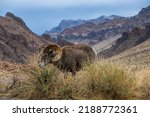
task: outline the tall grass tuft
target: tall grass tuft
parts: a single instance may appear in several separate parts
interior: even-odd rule
[[[150,70],[148,69],[144,69],[140,71],[137,73],[138,83],[137,87],[138,85],[137,90],[138,96],[136,96],[140,98],[138,99],[150,99]]]
[[[132,99],[133,95],[134,96],[135,87],[135,82],[136,82],[134,77],[133,77],[131,73],[129,73],[124,69],[111,63],[99,62],[97,63],[91,64],[84,69],[83,71],[85,72],[83,76],[82,77],[86,78],[86,87],[88,98],[93,99],[91,98],[98,99]]]
[[[33,89],[31,90],[33,90],[32,94],[30,98],[33,99],[55,99],[56,97],[56,91],[57,93],[56,85],[58,76],[57,69],[54,67],[48,67],[50,68],[37,69],[33,69],[30,71],[30,75],[32,79],[33,80],[31,80],[33,84]]]

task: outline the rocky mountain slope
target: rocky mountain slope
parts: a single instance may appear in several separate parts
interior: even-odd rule
[[[121,16],[113,15],[107,16],[103,15],[95,19],[88,20],[85,22],[90,22],[95,24],[104,23],[104,22],[116,19],[121,18]]]
[[[53,37],[57,37],[61,36],[65,39],[71,42],[76,43],[84,43],[92,45],[106,38],[111,37],[108,35],[114,36],[119,33],[122,33],[122,29],[120,29],[120,25],[121,26],[125,23],[126,23],[127,18],[113,15],[111,16],[102,16],[95,19],[87,20],[82,20],[72,21],[72,24],[70,20],[65,20],[65,24],[64,21],[64,19],[59,25],[59,26],[46,33],[47,34],[51,35]],[[126,30],[126,26],[124,26],[123,31]],[[57,31],[54,29],[62,29],[62,30]],[[117,31],[115,31],[113,32],[112,29]],[[77,22],[79,23],[74,23]],[[65,25],[68,24],[70,25]],[[62,28],[63,25],[63,29]]]
[[[95,19],[87,20],[80,20],[82,19],[76,20],[62,20],[57,27],[52,28],[50,31],[46,31],[45,34],[53,35],[53,33],[56,34],[54,33],[59,33],[68,28],[70,28],[78,26],[87,23],[85,22],[90,22],[95,24],[104,23],[104,22],[118,18],[120,18],[120,16],[112,15],[110,16],[101,16]]]
[[[144,29],[138,28],[137,27],[132,30],[133,31],[128,32],[124,32],[120,38],[118,38],[114,45],[113,45],[109,48],[100,52],[99,55],[99,56],[103,58],[107,58],[118,54],[129,49],[134,47],[142,43],[150,38],[150,24],[147,24]]]
[[[71,42],[78,43],[85,43],[91,45],[93,45],[99,43],[99,42],[110,38],[115,36],[120,35],[124,32],[132,30],[135,27],[141,27],[145,26],[146,23],[150,22],[150,6],[144,8],[136,15],[132,17],[128,18],[127,17],[113,16],[113,15],[108,17],[104,16],[91,20],[86,21],[85,23],[80,23],[82,24],[71,27],[67,27],[63,30],[58,33],[57,36],[63,36],[64,38],[65,39]],[[52,34],[50,33],[49,33],[50,35]]]
[[[150,38],[147,39],[147,40],[140,44],[136,46],[121,53],[115,56],[113,56],[110,58],[108,59],[110,60],[120,62],[121,64],[125,64],[124,65],[132,68],[132,70],[136,70],[147,69],[149,70],[150,66]]]
[[[98,54],[99,52],[100,54],[100,52],[105,50],[109,48],[113,45],[115,44],[116,40],[120,37],[122,36],[120,35],[116,35],[114,36],[113,36],[109,38],[99,42],[99,43],[96,44],[92,46]]]
[[[59,39],[57,43],[58,45],[62,47],[65,46],[70,45],[74,45],[74,43],[69,42],[63,39]]]
[[[64,30],[64,29],[69,28],[83,24],[87,21],[83,20],[79,20],[81,19],[77,20],[62,20],[59,24],[59,26],[53,28],[49,31],[45,32],[46,34],[51,33],[49,34],[54,33],[59,33]]]
[[[129,22],[128,20],[129,23],[134,25],[135,26],[142,26],[148,23],[150,23],[150,6],[149,6],[145,8],[142,8],[140,12],[136,15],[130,18]]]
[[[91,45],[93,45],[101,41],[109,38],[116,35],[120,34],[125,31],[129,28],[129,25],[127,25],[127,19],[125,18],[118,18],[120,19],[110,20],[112,21],[107,21],[103,23],[97,24],[97,25],[93,23],[89,22],[86,23],[82,25],[75,27],[67,29],[66,28],[63,32],[62,31],[60,35],[64,36],[64,40],[65,39],[72,42],[79,43],[85,43]]]
[[[32,53],[36,51],[37,48],[49,42],[51,42],[50,41],[33,33],[26,25],[24,21],[20,18],[16,16],[11,13],[7,13],[5,17],[1,17],[0,15],[0,60],[10,61],[13,62],[22,63],[26,63],[27,61],[27,57],[32,54]]]

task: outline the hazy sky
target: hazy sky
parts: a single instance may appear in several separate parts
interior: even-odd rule
[[[150,4],[150,0],[0,0],[0,15],[3,16],[9,11],[22,18],[31,30],[39,35],[45,32],[45,30],[49,30],[53,27],[58,25],[62,19],[91,19],[96,18],[102,15],[112,15],[131,16],[135,15],[142,9],[140,8],[146,7]]]

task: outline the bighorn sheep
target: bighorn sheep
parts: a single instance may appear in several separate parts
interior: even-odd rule
[[[44,67],[46,65],[50,63],[55,65],[56,66],[60,69],[67,72],[71,72],[73,76],[74,75],[75,75],[77,71],[79,71],[83,66],[86,62],[90,62],[94,60],[96,57],[96,55],[93,49],[90,47],[86,45],[82,44],[78,44],[70,46],[65,46],[61,48],[61,47],[56,44],[50,44],[44,48],[42,52],[38,62],[40,67]]]

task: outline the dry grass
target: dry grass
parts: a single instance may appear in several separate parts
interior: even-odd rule
[[[137,88],[138,92],[137,90],[138,94],[137,92],[137,97],[139,97],[139,99],[150,99],[150,70],[148,69],[144,69],[142,70],[137,73],[138,82],[137,85],[138,83],[137,87],[138,86]]]
[[[113,64],[114,63],[104,62],[96,62],[98,63],[91,64],[84,68],[84,70],[80,72],[84,72],[81,76],[77,76],[81,79],[87,79],[86,82],[86,89],[88,93],[88,95],[87,95],[89,99],[132,99],[132,98],[134,94],[134,90],[135,78],[129,73],[124,69],[120,67]]]
[[[149,68],[150,70],[150,45],[149,47],[150,43],[150,39],[148,39],[148,40],[140,44],[139,45],[132,48],[121,53],[117,55],[112,57],[113,58],[109,58],[110,60],[117,61],[117,62],[120,61],[122,63],[126,66],[132,66],[135,71],[140,71],[142,69]]]
[[[101,100],[110,99],[116,100],[117,99],[150,99],[150,71],[149,69],[135,72],[129,68],[129,66],[124,67],[120,67],[123,65],[107,61],[102,60],[91,64],[88,64],[74,76],[72,76],[70,72],[65,79],[64,74],[64,73],[54,66],[53,65],[49,65],[47,66],[43,69],[39,68],[37,62],[37,56],[32,56],[32,58],[30,58],[30,62],[29,67],[24,70],[25,71],[19,71],[24,74],[27,78],[25,82],[21,82],[18,86],[9,91],[9,94],[11,94],[11,98],[14,99],[69,99],[79,99],[77,100],[86,99],[97,99]]]
[[[30,68],[26,73],[29,77],[29,78],[28,82],[22,85],[15,90],[15,94],[17,90],[17,96],[22,99],[133,99],[135,91],[135,85],[136,81],[132,74],[125,69],[122,68],[117,65],[113,64],[113,63],[101,61],[93,63],[94,64],[87,64],[82,70],[78,72],[76,76],[73,76],[70,74],[67,75],[67,78],[64,78],[64,74],[58,69],[55,66],[51,65],[46,66],[44,69],[39,68],[36,62],[37,56],[33,56],[32,60],[31,58]]]

